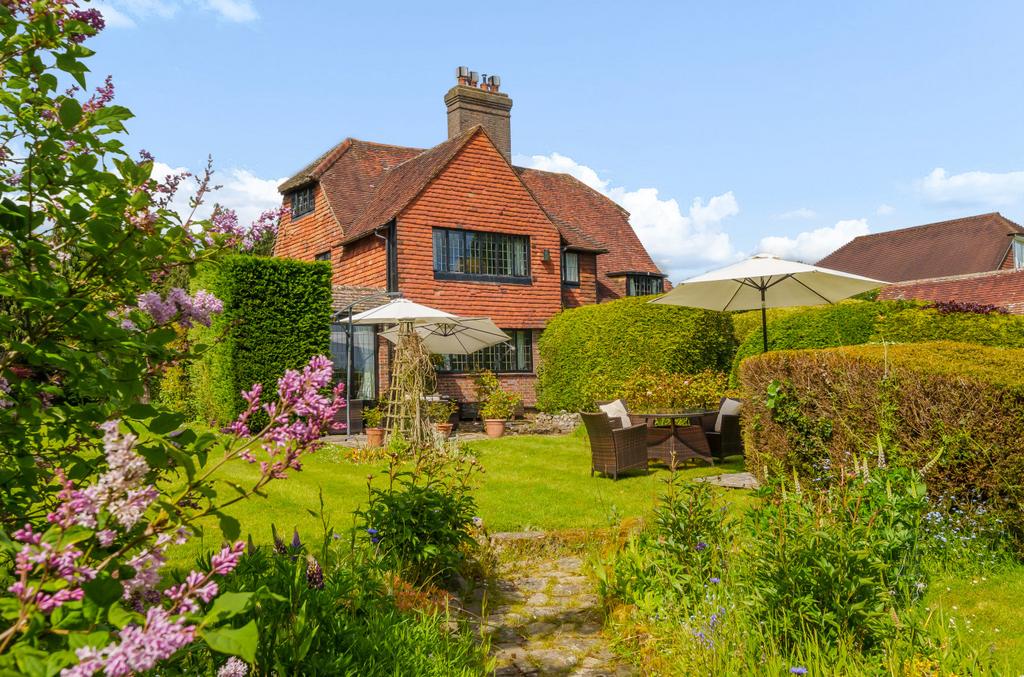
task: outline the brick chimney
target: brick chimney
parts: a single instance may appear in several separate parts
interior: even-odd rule
[[[444,98],[447,109],[448,127],[448,137],[451,138],[476,125],[482,125],[493,142],[506,159],[511,161],[510,114],[512,100],[507,94],[500,92],[500,77],[496,75],[486,75],[481,79],[479,73],[460,66],[456,70],[457,84],[448,91]]]

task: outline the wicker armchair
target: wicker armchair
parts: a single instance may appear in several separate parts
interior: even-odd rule
[[[701,426],[703,430],[712,454],[715,458],[721,460],[727,456],[743,454],[743,445],[738,414],[722,414],[719,430],[715,430],[716,422],[720,415],[716,412],[701,416]],[[721,398],[720,407],[725,402],[726,398]]]
[[[633,425],[625,428],[613,426],[608,416],[603,413],[580,413],[590,438],[592,456],[591,477],[596,470],[606,475],[611,474],[615,481],[621,471],[634,469],[647,469],[646,425]]]

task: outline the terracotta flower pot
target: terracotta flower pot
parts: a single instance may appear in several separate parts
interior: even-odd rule
[[[506,425],[506,421],[501,419],[486,419],[484,422],[484,429],[488,437],[495,438],[502,437],[505,431]]]
[[[385,432],[383,428],[377,428],[371,427],[365,429],[367,437],[367,447],[372,448],[376,448],[382,446]]]
[[[438,431],[442,436],[442,437],[447,438],[451,436],[453,428],[453,424],[448,422],[443,423],[437,423],[435,424]]]

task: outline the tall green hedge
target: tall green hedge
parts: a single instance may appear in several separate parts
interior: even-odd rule
[[[826,349],[771,352],[745,360],[740,368],[745,404],[742,418],[748,467],[756,473],[790,476],[794,470],[810,483],[826,475],[841,477],[867,458],[876,464],[880,447],[889,464],[924,469],[926,481],[935,493],[965,500],[981,499],[990,505],[1024,543],[1024,389],[1024,350],[951,342],[926,342],[891,345],[866,345]]]
[[[829,306],[805,307],[768,321],[769,350],[822,348],[878,342],[907,343],[940,340],[950,340],[1006,347],[1024,347],[1024,316],[995,313],[941,313],[915,301],[851,301]],[[762,352],[761,331],[751,331],[741,342],[734,357],[733,372],[738,375],[740,361]]]
[[[728,369],[734,347],[732,320],[728,314],[692,308],[650,304],[651,297],[636,297],[562,311],[550,321],[539,341],[540,362],[538,370],[538,408],[545,411],[578,411],[592,409],[595,402],[621,396],[624,385],[636,371],[694,373],[709,369],[721,371]]]
[[[310,263],[284,259],[236,255],[203,267],[193,286],[207,289],[224,302],[224,312],[216,317],[211,327],[193,330],[192,340],[208,343],[210,347],[191,367],[189,380],[196,414],[199,420],[221,424],[231,421],[245,408],[239,393],[257,383],[263,384],[265,398],[276,392],[276,383],[286,369],[299,368],[316,354],[328,355],[330,350],[331,270],[327,262]]]

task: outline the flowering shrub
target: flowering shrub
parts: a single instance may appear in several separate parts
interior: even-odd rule
[[[103,27],[102,15],[68,0],[0,2],[0,9],[0,253],[0,672],[36,675],[125,675],[152,670],[193,642],[251,664],[259,640],[255,623],[236,623],[254,601],[250,591],[222,593],[223,577],[233,571],[241,555],[240,524],[223,511],[297,469],[342,402],[339,391],[324,392],[332,372],[327,358],[315,358],[279,379],[274,397],[247,409],[225,434],[188,429],[181,418],[151,403],[150,387],[168,366],[190,358],[198,350],[176,340],[185,327],[210,324],[223,307],[216,295],[204,290],[184,291],[196,264],[269,236],[271,214],[248,236],[218,219],[183,218],[168,207],[187,175],[153,179],[153,156],[128,157],[120,135],[132,113],[113,103],[114,89],[109,77],[94,93],[84,96],[88,37]],[[216,524],[227,544],[204,565],[173,582],[163,580],[167,549]],[[232,481],[223,468],[243,462],[260,463],[261,473],[246,486]],[[210,167],[196,182],[193,203],[197,209],[212,191]],[[235,660],[224,667],[237,675],[245,665]],[[252,426],[257,405],[266,423]],[[62,92],[60,81],[76,83]]]

